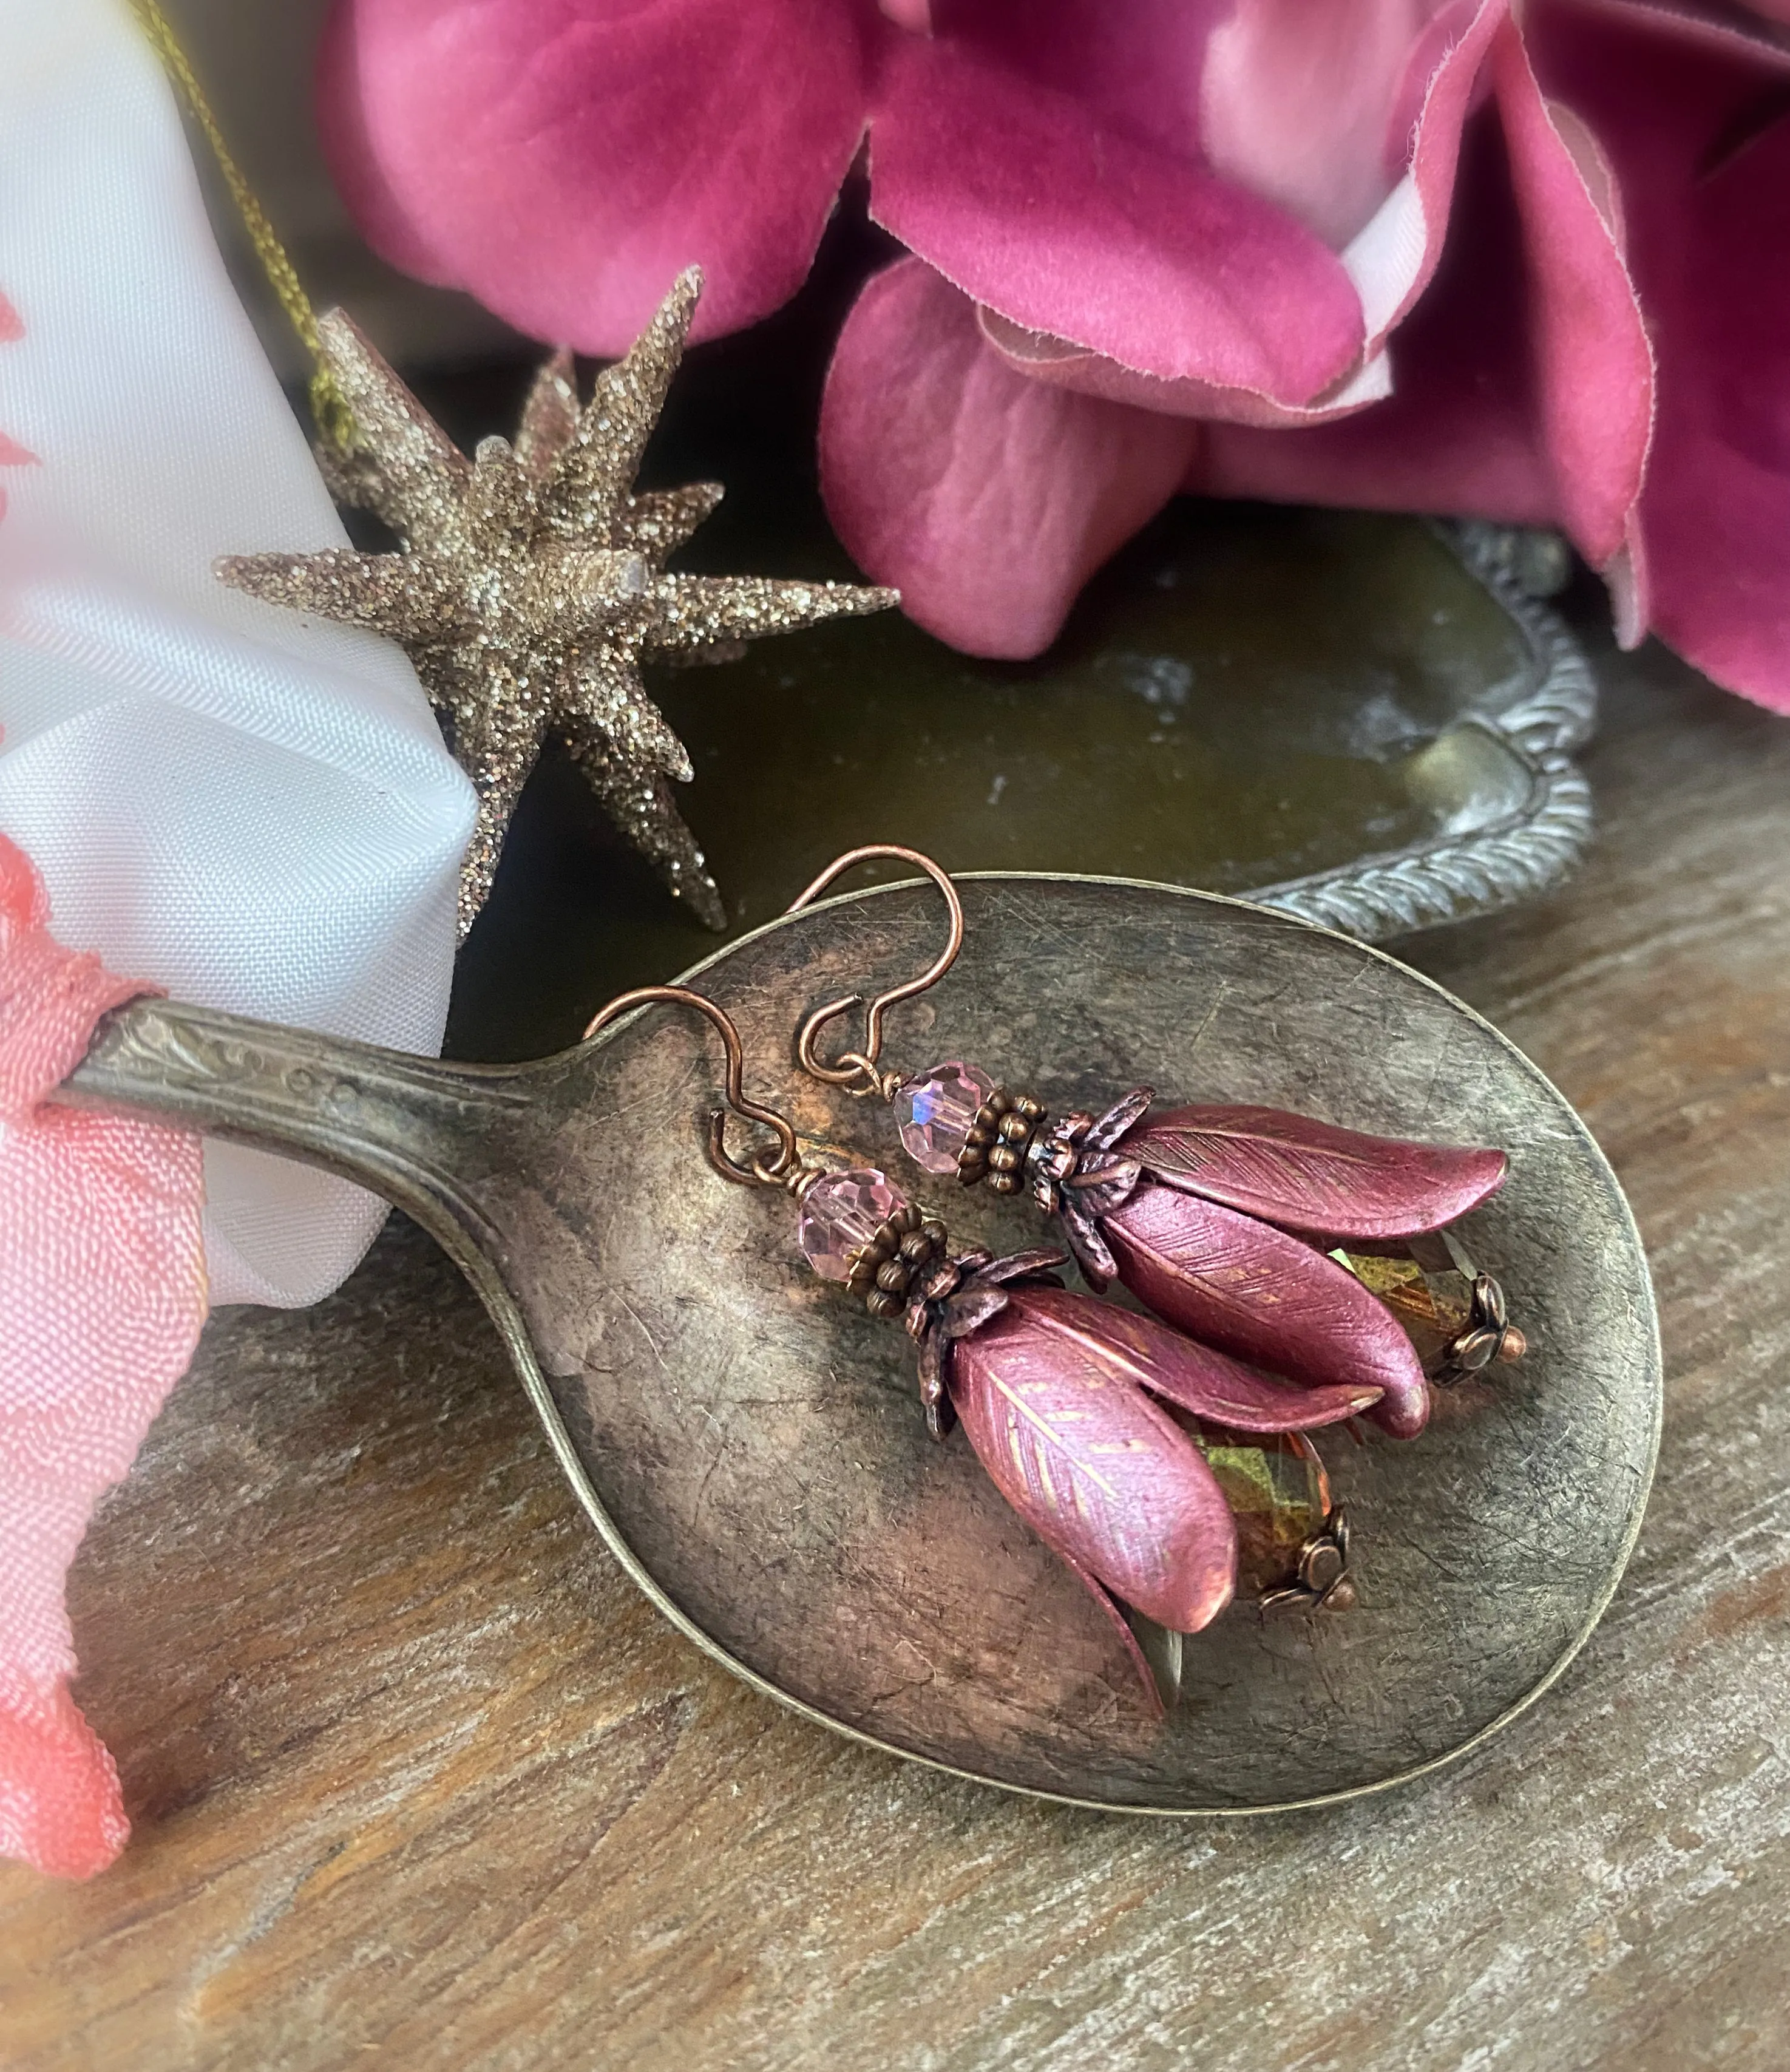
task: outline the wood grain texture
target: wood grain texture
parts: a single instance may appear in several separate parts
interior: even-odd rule
[[[1668,1357],[1667,1430],[1652,1511],[1630,1577],[1593,1642],[1543,1704],[1464,1766],[1386,1799],[1239,1826],[1168,1827],[1019,1802],[852,1748],[740,1687],[669,1633],[614,1569],[560,1482],[488,1326],[445,1260],[409,1227],[394,1227],[340,1296],[310,1314],[224,1315],[84,1548],[73,1580],[84,1704],[120,1758],[137,1837],[117,1868],[85,1888],[0,1873],[0,2058],[10,2068],[349,2067],[889,2068],[1351,2072],[1400,2067],[1780,2068],[1790,2061],[1790,1737],[1783,1702],[1790,1636],[1790,728],[1714,693],[1656,651],[1606,664],[1607,730],[1587,760],[1605,815],[1603,841],[1579,882],[1544,904],[1405,947],[1528,1050],[1585,1113],[1626,1183],[1652,1252]]]

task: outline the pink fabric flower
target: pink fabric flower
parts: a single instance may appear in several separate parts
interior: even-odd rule
[[[0,836],[0,1852],[60,1876],[87,1877],[113,1860],[129,1833],[113,1759],[76,1708],[68,1684],[76,1667],[64,1597],[65,1576],[100,1494],[126,1471],[158,1408],[189,1360],[206,1313],[200,1151],[196,1137],[148,1123],[39,1104],[80,1060],[101,1014],[150,988],[107,974],[96,957],[68,952],[48,933],[48,906],[41,882],[23,853]]]
[[[839,340],[819,427],[823,486],[841,537],[923,625],[974,652],[1024,656],[1049,641],[1086,574],[1178,489],[1558,523],[1610,582],[1625,641],[1654,626],[1718,681],[1790,709],[1790,291],[1781,262],[1790,198],[1788,0],[1759,0],[1755,21],[1685,0],[1533,0],[1515,18],[1509,0],[339,0],[323,51],[321,109],[338,176],[376,244],[413,271],[468,289],[525,329],[606,355],[622,348],[679,265],[698,260],[711,280],[698,324],[712,334],[765,314],[803,278],[840,180],[867,136],[871,214],[913,254],[867,285]]]

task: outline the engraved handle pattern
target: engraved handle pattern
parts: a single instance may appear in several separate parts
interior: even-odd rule
[[[146,997],[129,1004],[104,1019],[86,1057],[53,1098],[72,1105],[129,1110],[320,1166],[381,1194],[450,1242],[450,1228],[488,1249],[487,1221],[467,1190],[492,1120],[528,1102],[519,1075],[500,1069],[469,1070],[178,1002]]]

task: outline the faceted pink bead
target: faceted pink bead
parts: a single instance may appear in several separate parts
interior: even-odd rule
[[[903,1084],[897,1092],[893,1104],[903,1148],[925,1170],[938,1175],[955,1173],[959,1157],[977,1112],[994,1089],[994,1082],[978,1068],[959,1061],[949,1061]]]
[[[818,1276],[843,1283],[848,1276],[848,1256],[867,1243],[878,1226],[905,1206],[904,1198],[879,1170],[860,1169],[827,1175],[815,1184],[803,1202],[799,1231],[799,1246]]]

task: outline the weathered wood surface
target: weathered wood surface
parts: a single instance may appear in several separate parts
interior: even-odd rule
[[[340,1296],[308,1314],[225,1316],[87,1543],[73,1580],[85,1706],[120,1758],[137,1836],[118,1868],[86,1888],[0,1873],[0,2060],[10,2068],[347,2067],[891,2068],[1349,2072],[1413,2067],[1782,2067],[1790,2062],[1790,1742],[1784,1700],[1790,1646],[1790,729],[1709,691],[1657,652],[1609,665],[1607,730],[1587,759],[1605,813],[1603,844],[1577,884],[1538,906],[1406,947],[1531,1052],[1587,1115],[1629,1189],[1656,1267],[1669,1366],[1666,1440],[1641,1551],[1599,1634],[1543,1704],[1465,1765],[1389,1799],[1240,1825],[1154,1824],[1025,1803],[855,1749],[738,1686],[668,1632],[615,1571],[558,1478],[489,1327],[445,1261],[411,1229],[395,1227]]]

